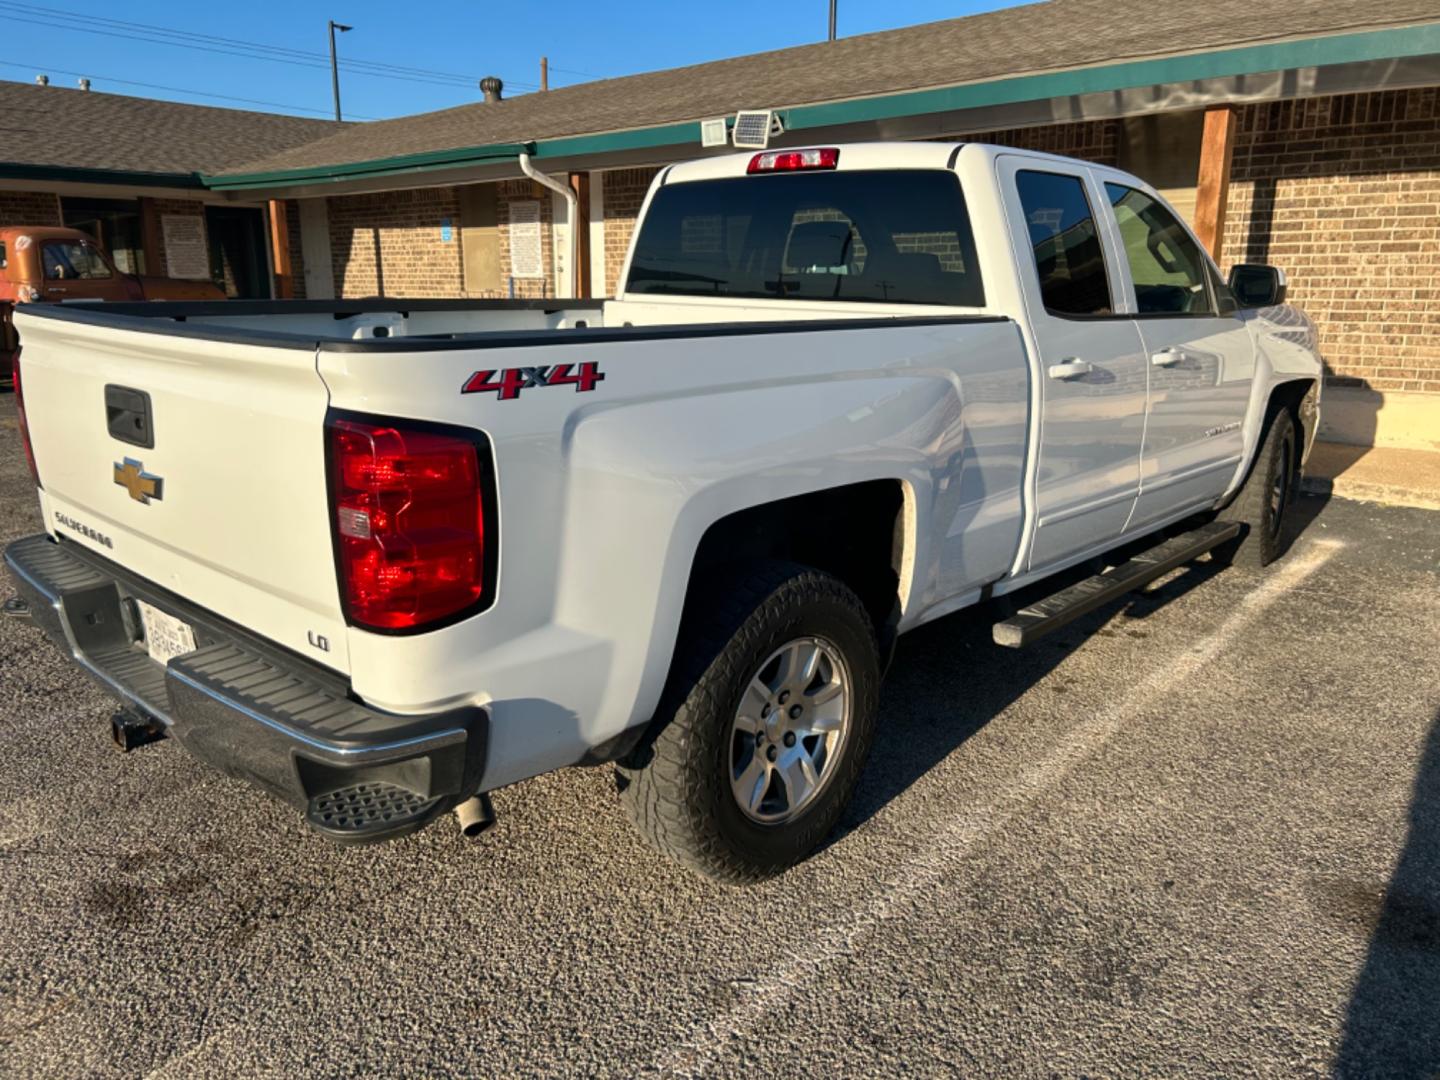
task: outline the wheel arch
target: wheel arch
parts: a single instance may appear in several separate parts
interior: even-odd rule
[[[1239,497],[1257,464],[1263,446],[1276,417],[1283,412],[1288,412],[1296,428],[1300,452],[1295,456],[1293,481],[1298,485],[1303,464],[1318,429],[1318,377],[1304,375],[1277,381],[1271,387],[1267,396],[1264,414],[1252,452],[1238,481],[1223,502],[1221,508],[1228,506]]]
[[[697,592],[697,587],[715,573],[749,562],[784,560],[808,566],[832,574],[856,592],[871,617],[885,657],[893,646],[902,606],[914,572],[916,527],[915,495],[908,483],[897,478],[864,480],[796,494],[731,512],[711,523],[704,532],[694,554],[686,590],[687,605]]]

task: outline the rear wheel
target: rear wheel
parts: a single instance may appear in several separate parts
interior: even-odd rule
[[[1289,410],[1282,410],[1273,419],[1249,476],[1237,496],[1217,517],[1222,521],[1236,521],[1242,524],[1241,537],[1215,552],[1217,556],[1235,564],[1257,569],[1266,566],[1284,554],[1286,548],[1285,517],[1287,509],[1294,499],[1298,457],[1297,431]]]
[[[623,802],[640,832],[664,852],[702,873],[727,881],[756,880],[780,872],[814,850],[835,825],[854,788],[873,738],[880,677],[879,653],[873,624],[857,595],[829,574],[788,564],[775,564],[726,583],[688,611],[671,676],[657,719],[658,729],[618,769]]]

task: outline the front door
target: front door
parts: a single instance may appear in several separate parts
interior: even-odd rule
[[[257,208],[207,206],[205,210],[212,278],[230,298],[249,299],[268,299],[272,296],[263,215]]]
[[[1044,165],[1025,159],[1000,157],[1000,178],[1040,369],[1038,400],[1041,415],[1038,472],[1035,495],[1036,525],[1028,568],[1038,569],[1107,545],[1123,532],[1136,502],[1147,393],[1147,360],[1133,320],[1116,314],[1119,280],[1107,260],[1095,210],[1102,195],[1086,169]]]
[[[1172,211],[1152,195],[1107,178],[1104,187],[1118,246],[1123,249],[1125,286],[1149,360],[1149,408],[1141,464],[1140,492],[1131,529],[1206,506],[1225,491],[1244,453],[1243,430],[1255,369],[1255,345],[1222,285],[1219,296],[1207,256]]]

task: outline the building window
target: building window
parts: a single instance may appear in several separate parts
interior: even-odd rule
[[[61,197],[62,222],[68,227],[79,229],[89,234],[103,250],[107,252],[117,268],[123,273],[142,274],[146,272],[140,205],[139,200],[101,199]]]

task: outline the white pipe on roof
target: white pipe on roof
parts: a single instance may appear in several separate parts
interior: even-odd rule
[[[569,220],[569,257],[570,277],[569,298],[575,298],[579,272],[577,264],[579,244],[579,229],[578,196],[570,185],[534,168],[528,153],[520,152],[518,159],[521,170],[527,177],[562,195],[567,200]]]

